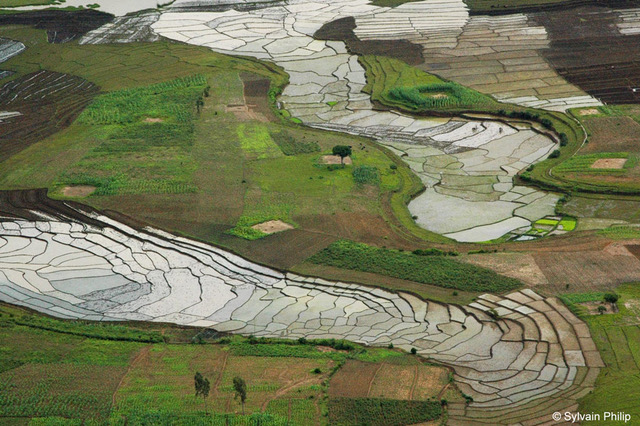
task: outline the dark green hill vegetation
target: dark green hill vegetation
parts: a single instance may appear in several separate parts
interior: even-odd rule
[[[522,285],[518,280],[499,275],[490,270],[457,261],[445,256],[427,256],[383,248],[374,247],[364,244],[343,240],[334,243],[310,258],[308,262],[365,272],[370,272],[402,279],[454,289],[475,291],[494,292],[503,292],[515,289]]]

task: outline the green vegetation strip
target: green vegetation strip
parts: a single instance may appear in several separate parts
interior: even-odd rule
[[[425,422],[437,419],[442,415],[442,408],[440,402],[432,401],[414,401],[368,398],[335,398],[329,400],[329,417],[332,425],[361,425],[400,426]]]
[[[379,248],[344,240],[332,244],[307,260],[313,263],[366,272],[370,272],[402,279],[454,289],[474,291],[502,292],[512,290],[522,285],[518,280],[499,275],[492,271],[457,261],[445,256],[425,256],[383,248]]]
[[[14,310],[0,308],[0,327],[10,327],[17,325],[37,329],[72,335],[105,340],[124,341],[156,343],[164,341],[162,334],[152,331],[146,331],[124,326],[113,324],[92,323],[77,321],[65,321],[38,315],[25,314]]]

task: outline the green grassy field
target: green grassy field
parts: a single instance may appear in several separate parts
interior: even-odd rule
[[[621,296],[617,304],[619,312],[612,314],[596,315],[589,315],[579,303],[601,301],[603,296],[600,292],[578,295],[566,295],[561,298],[588,323],[595,342],[606,366],[601,372],[596,383],[596,389],[580,401],[580,412],[588,412],[601,413],[605,411],[618,412],[624,412],[631,415],[633,419],[640,418],[640,325],[640,284],[624,284],[615,291]],[[599,421],[591,424],[614,424],[613,422]]]
[[[347,342],[331,340],[293,341],[218,336],[199,329],[178,328],[166,325],[106,325],[86,322],[56,320],[0,304],[0,338],[3,342],[0,352],[0,423],[16,425],[112,425],[141,424],[318,425],[328,424],[329,418],[348,423],[352,412],[330,412],[327,396],[330,377],[348,361],[405,366],[413,371],[416,357],[396,350],[364,348]],[[394,400],[371,400],[388,407],[405,407],[397,414],[423,420],[427,414],[413,408],[430,407],[429,418],[434,419],[442,415],[440,404],[432,402],[445,384],[412,401]],[[211,383],[211,392],[206,400],[194,397],[193,375],[200,371]],[[234,398],[232,378],[242,376],[247,383],[248,397],[243,411],[240,401]],[[360,411],[358,415],[361,422],[376,421],[377,412]],[[447,369],[431,365],[434,374],[447,376]],[[340,401],[339,405],[358,403],[347,398]]]

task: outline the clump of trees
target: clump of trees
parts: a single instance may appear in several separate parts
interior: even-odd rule
[[[245,381],[241,377],[237,376],[233,378],[233,386],[235,394],[235,399],[239,398],[242,404],[242,414],[245,414],[244,406],[247,398],[247,386]]]

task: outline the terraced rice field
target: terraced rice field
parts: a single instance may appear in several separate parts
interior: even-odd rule
[[[407,350],[415,347],[418,354],[453,367],[459,388],[474,400],[450,413],[451,418],[481,423],[510,422],[530,416],[529,407],[536,406],[536,416],[547,416],[550,411],[574,408],[577,399],[590,391],[602,363],[585,325],[554,298],[544,298],[529,289],[502,296],[483,295],[475,302],[465,307],[424,301],[411,295],[284,273],[252,263],[219,249],[152,229],[137,230],[99,214],[62,207],[57,211],[38,212],[34,210],[10,209],[6,213],[26,219],[6,218],[0,223],[0,300],[28,307],[57,317],[104,321],[138,320],[176,323],[247,335],[287,338],[343,338],[368,345],[392,345]]]

